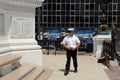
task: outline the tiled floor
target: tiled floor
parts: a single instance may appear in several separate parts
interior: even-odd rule
[[[118,74],[116,73],[113,73],[113,71],[111,71],[108,69],[107,68],[107,67],[99,63],[97,63],[97,58],[92,56],[86,55],[87,54],[83,55],[79,55],[78,58],[78,62],[79,66],[78,69],[78,73],[74,73],[73,70],[74,69],[73,64],[71,59],[71,70],[67,76],[64,76],[64,68],[66,61],[66,56],[64,55],[53,55],[49,54],[51,55],[44,55],[43,58],[43,66],[45,66],[46,67],[54,70],[53,74],[50,76],[49,80],[120,80],[120,76],[119,78],[120,74],[119,75],[120,72],[118,71],[119,73]],[[118,75],[116,77],[116,74]],[[114,76],[112,75],[114,74]]]

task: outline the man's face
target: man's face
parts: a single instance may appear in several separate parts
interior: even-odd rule
[[[69,31],[69,35],[72,36],[73,36],[74,32],[75,31]]]

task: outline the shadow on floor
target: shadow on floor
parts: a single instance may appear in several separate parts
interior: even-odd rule
[[[65,69],[59,69],[59,71],[65,72]],[[74,70],[69,70],[69,72],[74,72]]]

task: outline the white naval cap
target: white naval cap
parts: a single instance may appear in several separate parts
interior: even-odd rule
[[[74,31],[74,28],[68,28],[68,31]]]

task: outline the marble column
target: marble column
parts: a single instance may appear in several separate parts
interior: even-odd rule
[[[41,3],[42,5],[42,1],[44,0],[39,0],[40,2],[37,3],[39,4],[33,4],[29,3],[23,4],[23,2],[20,3],[22,4],[17,4],[20,2],[15,3],[11,1],[16,1],[14,0],[0,0],[0,56],[2,56],[2,54],[7,54],[16,53],[21,55],[22,57],[21,63],[30,63],[40,65],[42,65],[42,53],[41,46],[37,45],[37,41],[35,39],[35,9],[36,5],[40,4]],[[33,1],[38,1],[38,0],[30,0]]]

